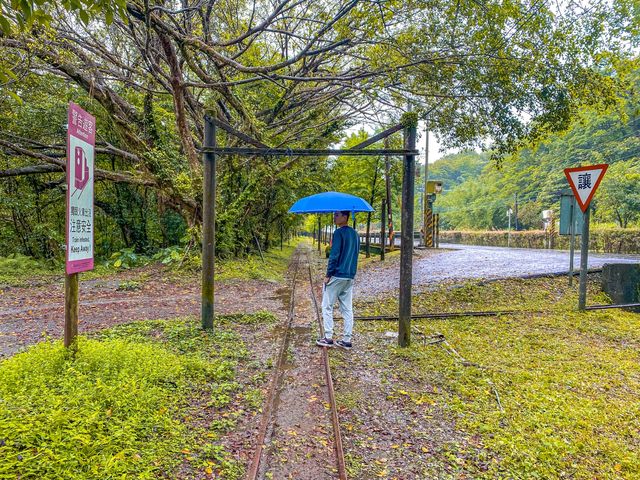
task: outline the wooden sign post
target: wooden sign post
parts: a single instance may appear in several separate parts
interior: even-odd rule
[[[68,112],[67,149],[66,256],[64,346],[75,348],[78,329],[78,295],[79,285],[78,272],[94,269],[94,190],[95,118],[71,101]]]

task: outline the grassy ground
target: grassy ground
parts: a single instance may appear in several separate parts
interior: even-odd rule
[[[288,244],[284,243],[282,251],[279,247],[274,247],[263,253],[262,257],[258,254],[254,254],[245,258],[224,259],[216,262],[216,280],[245,279],[251,279],[275,281],[281,282],[288,267],[288,261],[299,242],[306,240],[300,239],[294,239]]]
[[[577,291],[568,287],[566,278],[506,280],[481,285],[472,283],[457,287],[447,286],[416,296],[413,312],[453,310],[512,309],[544,312],[485,318],[469,317],[448,320],[412,321],[412,346],[405,349],[384,345],[370,369],[381,369],[408,403],[429,415],[430,410],[444,411],[470,437],[478,437],[485,455],[471,454],[453,444],[447,453],[461,472],[471,472],[472,478],[598,478],[603,479],[640,478],[640,349],[640,315],[617,310],[576,313]],[[359,314],[397,313],[397,301],[391,298],[360,305]],[[396,324],[360,321],[357,330],[380,335],[385,331],[398,329]],[[594,281],[590,286],[589,301],[595,304],[605,300]],[[443,334],[448,342],[429,344],[435,334]],[[451,478],[458,478],[454,469]]]
[[[273,247],[261,256],[257,253],[242,258],[216,259],[216,266],[215,273],[217,281],[251,279],[281,282],[288,266],[288,260],[300,241],[305,241],[300,238],[291,240],[288,244],[284,243],[282,251],[279,247]],[[10,257],[0,257],[0,287],[7,286],[15,287],[46,283],[59,281],[64,274],[64,264],[55,264],[38,260],[17,254]],[[118,266],[112,261],[96,261],[94,269],[90,271],[81,273],[83,281],[109,278],[122,273],[127,273],[151,264],[161,264],[160,260],[138,256],[137,261],[131,269]],[[201,256],[192,254],[183,261],[175,261],[166,265],[165,269],[168,276],[172,277],[176,280],[187,278],[191,281],[191,276],[201,269]],[[139,283],[144,282],[146,273],[141,273],[142,277],[132,280]]]
[[[234,426],[236,417],[243,412],[257,411],[262,401],[260,390],[248,383],[242,385],[236,381],[236,364],[247,359],[247,348],[229,326],[256,322],[271,323],[276,319],[268,313],[218,318],[215,335],[202,331],[195,319],[136,322],[104,331],[94,338],[80,338],[79,351],[72,359],[59,342],[45,342],[0,363],[0,478],[67,479],[144,478],[192,478],[197,471],[202,476],[216,474],[225,479],[241,479],[244,467],[236,462],[218,441],[220,435]],[[262,373],[256,363],[256,378]]]
[[[19,254],[15,254],[8,257],[0,257],[0,286],[6,285],[11,286],[22,286],[28,284],[30,279],[38,278],[41,281],[53,276],[52,270],[52,266],[47,264]]]

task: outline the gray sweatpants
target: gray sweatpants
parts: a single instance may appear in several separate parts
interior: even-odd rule
[[[353,323],[352,293],[354,280],[345,278],[331,277],[330,281],[324,286],[322,305],[323,325],[325,334],[325,338],[332,338],[334,331],[333,308],[337,299],[344,321],[343,341],[347,342],[351,342]]]

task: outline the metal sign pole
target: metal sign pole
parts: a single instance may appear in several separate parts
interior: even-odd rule
[[[570,206],[570,254],[569,277],[569,286],[573,286],[574,266],[575,237],[575,201],[573,197]]]
[[[586,305],[587,281],[588,257],[589,235],[590,212],[591,208],[589,205],[584,213],[581,243],[581,249],[580,276],[578,309],[584,312]]]

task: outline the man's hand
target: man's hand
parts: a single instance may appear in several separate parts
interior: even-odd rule
[[[326,277],[325,277],[324,281],[324,285],[327,285],[331,279],[332,278],[328,276]]]

